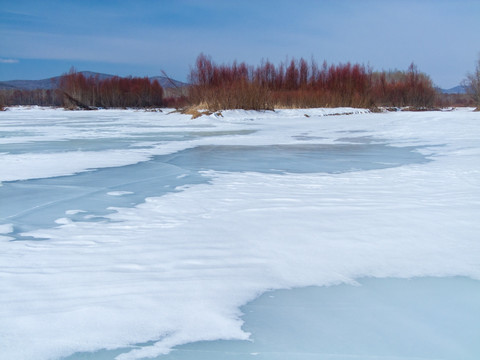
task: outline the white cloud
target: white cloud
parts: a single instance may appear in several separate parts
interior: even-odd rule
[[[0,63],[9,64],[18,63],[19,61],[20,60],[14,59],[6,59],[0,58]]]

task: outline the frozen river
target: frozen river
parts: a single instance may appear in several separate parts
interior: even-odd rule
[[[5,358],[28,359],[217,359],[315,359],[478,359],[480,348],[475,340],[480,334],[480,115],[468,109],[448,112],[370,114],[358,109],[281,110],[274,112],[230,111],[193,120],[179,113],[111,110],[71,112],[61,110],[13,108],[0,114],[0,345]]]

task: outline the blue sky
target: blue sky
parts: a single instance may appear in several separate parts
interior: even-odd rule
[[[215,0],[135,0],[127,1],[77,0],[50,1],[32,0],[0,0],[0,80],[49,78],[67,72],[72,65],[78,70],[88,70],[119,75],[148,76],[160,75],[162,70],[175,79],[186,80],[190,67],[200,52],[210,55],[217,62],[245,61],[257,65],[263,58],[278,63],[292,57],[309,59],[313,56],[319,62],[357,62],[370,65],[375,69],[406,69],[413,60],[421,71],[430,75],[435,84],[445,88],[456,86],[473,67],[480,53],[480,1],[476,0],[287,0],[245,0],[241,1]]]

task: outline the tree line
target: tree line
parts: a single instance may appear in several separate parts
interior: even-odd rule
[[[129,77],[123,78],[117,76],[102,79],[98,76],[87,77],[73,68],[67,73],[61,76],[58,87],[53,90],[0,90],[0,107],[7,105],[27,105],[60,106],[70,109],[81,108],[85,109],[102,108],[191,107],[207,109],[213,111],[224,109],[256,109],[330,107],[346,106],[367,108],[388,107],[409,107],[417,109],[428,109],[433,107],[458,106],[480,106],[480,58],[475,72],[468,75],[464,86],[469,91],[468,95],[438,93],[428,75],[419,71],[413,62],[406,71],[375,71],[369,67],[359,64],[317,64],[315,60],[295,59],[276,65],[267,60],[256,67],[245,63],[217,64],[208,56],[200,53],[189,75],[189,85],[185,88],[174,91],[166,99],[164,90],[157,80],[152,81],[148,78]]]
[[[93,77],[86,77],[73,69],[67,74],[63,75],[60,79],[58,92],[62,99],[64,107],[71,108],[80,107],[85,109],[94,107],[109,108],[113,107],[117,108],[136,107],[140,108],[147,107],[159,107],[163,105],[163,89],[157,80],[152,81],[146,77],[144,78],[133,77],[123,78],[116,76],[104,79],[100,79],[98,75]]]
[[[131,107],[135,108],[158,107],[164,106],[163,89],[157,80],[152,81],[148,78],[130,77],[124,78],[116,76],[104,79],[97,76],[86,76],[72,68],[69,72],[60,77],[58,87],[53,90],[38,89],[34,90],[4,90],[0,92],[0,104],[9,105],[30,105],[53,106],[62,106],[68,109],[121,108]]]
[[[293,59],[287,64],[281,63],[277,66],[267,61],[255,67],[242,63],[225,64],[219,65],[213,62],[210,57],[200,54],[190,74],[191,89],[190,94],[190,101],[211,110],[218,110],[224,108],[267,109],[283,107],[294,108],[350,106],[357,107],[396,106],[400,107],[407,106],[426,108],[434,106],[436,92],[429,77],[423,73],[419,72],[413,63],[406,71],[375,72],[364,65],[350,63],[334,65],[329,65],[325,62],[320,66],[313,60],[309,62],[302,58],[298,60]]]

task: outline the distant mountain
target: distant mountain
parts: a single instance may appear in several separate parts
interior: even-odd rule
[[[151,80],[157,80],[163,88],[175,88],[187,86],[189,84],[180,81],[165,77],[166,76],[156,76],[148,78]]]
[[[42,89],[49,90],[57,88],[59,84],[61,76],[54,77],[40,80],[20,80],[0,81],[0,90],[29,90]],[[150,80],[157,80],[164,89],[187,86],[188,84],[177,80],[171,79],[164,76],[155,76],[153,77],[149,77]],[[99,73],[88,71],[81,71],[80,73],[87,77],[93,77],[97,76],[101,80],[108,79],[114,77],[114,75]]]
[[[26,90],[45,89],[50,90],[58,87],[60,77],[55,77],[46,79],[38,80],[16,80],[6,81],[0,82],[0,90]]]
[[[439,88],[438,90],[443,93],[446,94],[465,94],[466,92],[465,87],[461,85],[458,85],[458,86],[447,89],[443,89]]]

